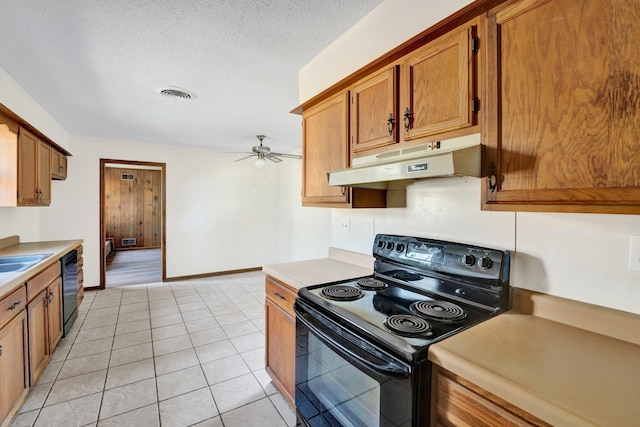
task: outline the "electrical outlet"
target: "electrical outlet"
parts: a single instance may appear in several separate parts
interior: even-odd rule
[[[640,271],[640,236],[630,236],[630,241],[629,264],[629,270]]]
[[[366,220],[365,227],[365,231],[367,235],[374,235],[375,229],[375,225],[374,220],[373,218],[369,218]]]
[[[350,218],[348,217],[341,217],[340,220],[339,226],[340,232],[347,234],[351,233],[350,232]]]

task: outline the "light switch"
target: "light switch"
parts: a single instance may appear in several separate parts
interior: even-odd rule
[[[630,241],[629,264],[629,270],[640,271],[640,236],[630,236]]]

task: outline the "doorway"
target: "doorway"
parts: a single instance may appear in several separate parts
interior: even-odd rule
[[[108,159],[100,159],[100,288],[157,282],[166,280],[166,259],[165,204],[166,190],[165,163],[146,162]]]

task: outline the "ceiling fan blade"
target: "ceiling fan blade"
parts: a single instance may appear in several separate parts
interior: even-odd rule
[[[269,160],[275,163],[279,163],[282,162],[282,159],[279,158],[274,155],[274,153],[270,153],[272,154],[265,155],[264,157]]]
[[[300,155],[291,154],[281,153],[272,152],[269,154],[275,155],[281,157],[296,159],[302,159],[302,156]]]
[[[236,162],[237,162],[248,159],[255,156],[255,154],[251,154],[247,156],[236,160],[233,161]]]

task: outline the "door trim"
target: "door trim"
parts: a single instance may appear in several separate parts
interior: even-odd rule
[[[141,166],[147,166],[155,168],[160,168],[161,174],[161,222],[162,228],[161,232],[162,282],[166,281],[166,163],[125,160],[105,159],[100,158],[100,206],[99,219],[100,239],[99,243],[100,265],[100,282],[99,289],[105,289],[106,285],[106,269],[105,248],[104,244],[106,237],[104,222],[105,192],[105,168],[107,164],[115,164]]]

